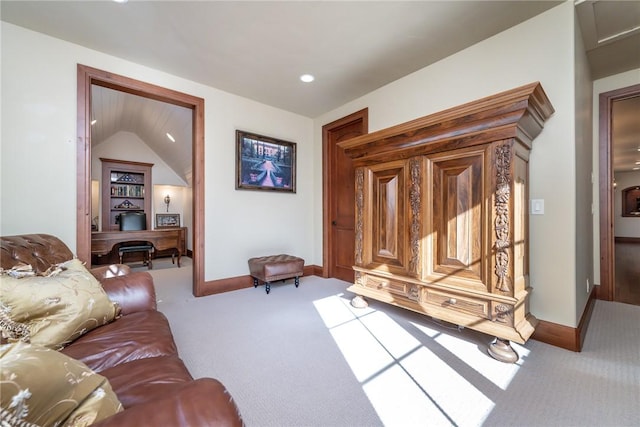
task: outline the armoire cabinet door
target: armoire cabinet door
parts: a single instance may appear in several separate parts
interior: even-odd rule
[[[433,192],[423,199],[429,206],[427,210],[431,212],[430,231],[430,249],[427,253],[426,270],[427,280],[434,283],[452,284],[482,291],[488,291],[486,270],[487,256],[487,248],[485,190],[485,163],[486,153],[484,148],[474,148],[441,155],[428,156],[427,170],[430,170],[431,184],[426,190]]]
[[[365,187],[372,189],[366,193],[370,196],[365,198],[365,229],[369,231],[364,234],[370,236],[370,240],[364,244],[365,251],[364,262],[371,269],[384,264],[390,273],[407,273],[407,259],[406,255],[407,241],[407,231],[406,227],[407,215],[406,209],[407,203],[407,169],[405,161],[394,161],[374,166],[366,169]]]

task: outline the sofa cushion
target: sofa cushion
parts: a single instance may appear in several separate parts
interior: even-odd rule
[[[176,356],[163,356],[135,360],[130,362],[123,363],[111,368],[106,369],[100,373],[107,378],[120,401],[125,408],[156,400],[167,394],[172,392],[180,385],[193,379],[182,360]]]
[[[66,354],[84,363],[92,369],[99,372],[126,362],[151,357],[178,355],[167,318],[159,311],[143,311],[123,316],[111,323],[94,330],[84,335],[62,350]]]
[[[87,426],[124,410],[110,386],[106,378],[93,372],[85,365],[58,352],[41,346],[20,342],[0,346],[0,359],[2,366],[0,374],[1,419],[9,425],[21,425],[31,423],[38,425]]]
[[[58,350],[88,331],[108,323],[114,319],[118,310],[117,304],[111,301],[96,278],[88,271],[80,260],[73,259],[59,265],[62,270],[50,276],[36,276],[17,278],[4,274],[0,275],[0,326],[6,338],[19,339]]]
[[[152,402],[148,402],[134,406],[121,413],[95,424],[93,427],[151,426],[196,426],[241,427],[245,425],[233,398],[223,384],[213,378],[199,378],[176,386],[174,391]]]

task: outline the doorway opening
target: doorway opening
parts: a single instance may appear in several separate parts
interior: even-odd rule
[[[640,97],[640,85],[634,85],[628,87],[601,93],[599,99],[599,197],[600,219],[599,225],[600,233],[600,285],[597,292],[597,298],[610,301],[619,301],[624,294],[616,289],[627,276],[627,266],[632,267],[635,263],[628,263],[624,260],[629,258],[628,251],[632,250],[636,254],[640,247],[640,237],[624,236],[617,236],[615,224],[620,214],[616,209],[620,203],[617,186],[615,181],[616,171],[614,167],[615,148],[614,133],[614,106],[620,101],[629,100]],[[640,218],[632,218],[632,219],[640,224]],[[620,253],[616,252],[616,247],[620,247]],[[633,283],[633,273],[629,279]],[[626,300],[620,302],[631,302]],[[632,247],[627,247],[630,243]]]
[[[203,295],[204,283],[204,163],[204,100],[200,98],[94,68],[78,64],[77,69],[77,102],[78,110],[77,131],[78,135],[77,148],[77,221],[76,232],[77,236],[76,249],[78,258],[87,263],[91,263],[91,227],[92,223],[91,182],[91,90],[93,85],[100,86],[184,107],[192,110],[192,183],[192,237],[193,282],[192,291],[195,296]]]

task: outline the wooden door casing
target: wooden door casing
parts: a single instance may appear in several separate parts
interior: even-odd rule
[[[323,175],[323,210],[324,214],[323,251],[323,276],[336,278],[353,283],[354,279],[353,271],[355,247],[355,210],[354,201],[355,197],[354,170],[351,160],[337,144],[357,136],[368,133],[368,110],[364,109],[323,126],[323,158],[324,162]]]
[[[639,96],[640,96],[640,84],[630,86],[600,93],[599,98],[599,206],[600,274],[600,286],[595,286],[597,298],[609,301],[617,301],[615,293],[616,289],[615,282],[615,250],[613,190],[614,173],[612,160],[613,156],[612,126],[613,120],[613,102]]]
[[[77,257],[85,262],[91,262],[91,193],[90,189],[91,171],[91,136],[90,124],[91,88],[93,84],[185,107],[193,110],[192,118],[193,138],[192,142],[193,192],[192,202],[193,216],[192,244],[193,274],[193,282],[192,291],[195,296],[202,296],[215,292],[208,288],[204,272],[205,249],[204,240],[204,144],[204,99],[102,70],[77,64],[77,142],[76,148],[77,170],[76,251]]]

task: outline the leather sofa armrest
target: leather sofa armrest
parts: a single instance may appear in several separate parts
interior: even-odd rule
[[[142,404],[130,407],[121,412],[93,425],[95,427],[136,427],[144,425],[157,426],[195,426],[240,427],[245,425],[232,397],[220,381],[210,378],[202,378],[185,383],[183,387],[162,398]]]
[[[101,283],[111,301],[117,302],[120,306],[122,315],[125,315],[137,312],[157,309],[156,296],[152,276],[146,272],[134,272],[127,275],[108,278],[102,280]]]
[[[129,266],[122,264],[112,264],[91,269],[90,271],[97,279],[101,281],[104,279],[114,277],[127,275],[131,273],[131,269]]]

